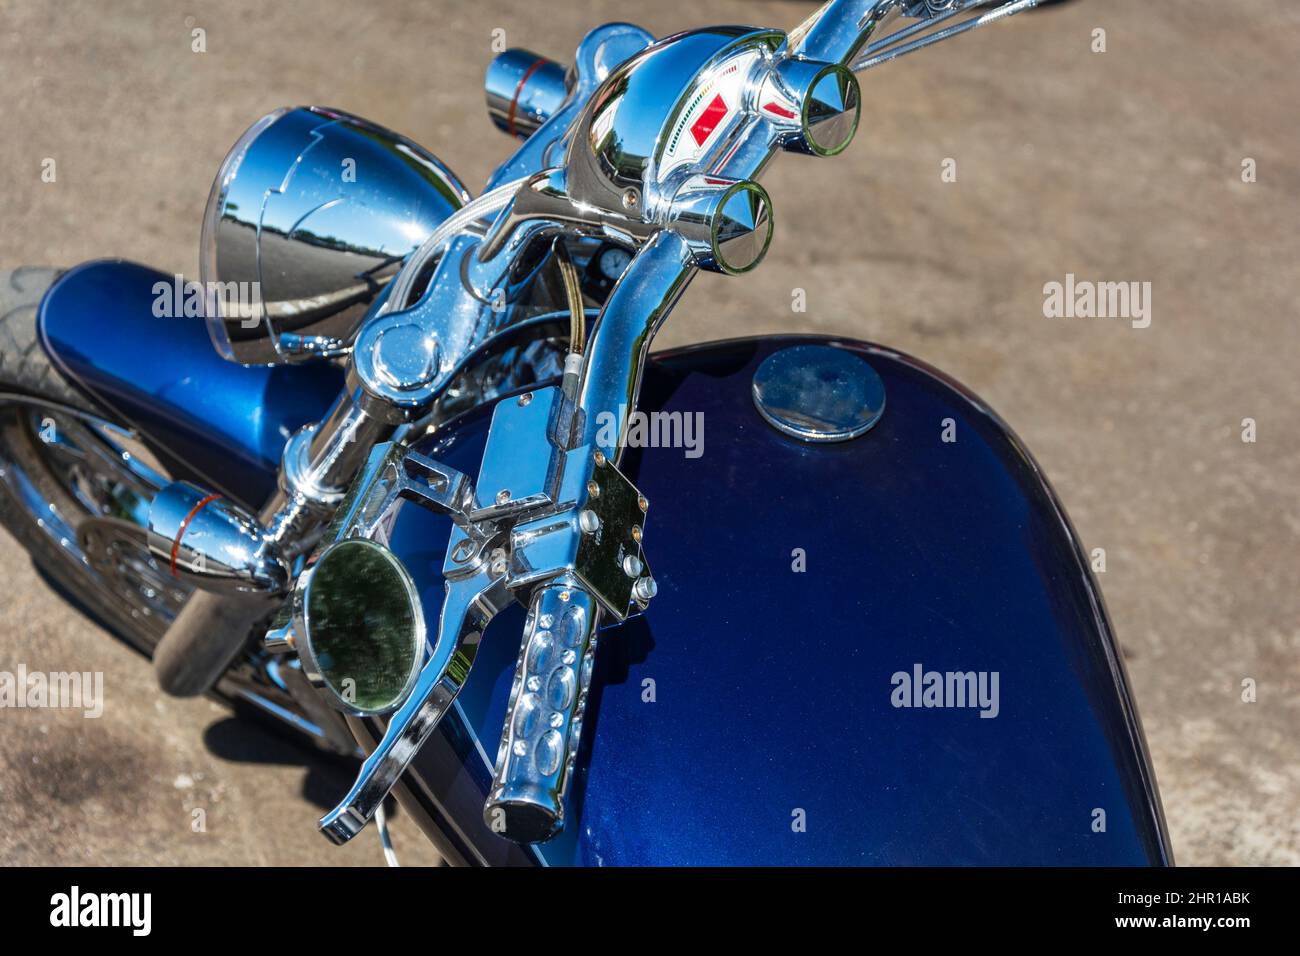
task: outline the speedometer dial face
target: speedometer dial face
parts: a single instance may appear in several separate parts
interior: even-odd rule
[[[743,100],[747,77],[762,53],[758,50],[750,50],[734,57],[722,64],[693,91],[668,132],[663,145],[659,166],[660,178],[683,166],[697,164],[743,111]]]

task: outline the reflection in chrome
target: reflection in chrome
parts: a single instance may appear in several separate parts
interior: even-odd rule
[[[215,292],[219,315],[208,317],[214,343],[225,357],[250,365],[305,360],[345,349],[371,301],[439,222],[469,200],[469,193],[437,158],[406,138],[344,112],[313,107],[277,110],[256,122],[229,152],[213,184],[205,217],[201,253],[201,276],[204,289]],[[246,308],[236,308],[219,293],[233,283],[258,289],[258,301]]]
[[[236,145],[216,178],[205,223],[202,254],[205,281],[260,281],[263,299],[253,314],[212,317],[213,342],[231,359],[270,363],[349,351],[347,385],[324,420],[303,429],[286,444],[278,492],[255,518],[218,511],[211,515],[247,541],[244,563],[224,561],[241,585],[279,584],[278,569],[316,550],[306,567],[358,537],[384,545],[399,499],[448,514],[453,525],[444,566],[445,598],[432,648],[348,794],[319,824],[338,843],[360,831],[456,699],[490,618],[513,600],[531,608],[486,818],[504,836],[525,841],[547,839],[563,825],[565,783],[577,752],[597,618],[620,621],[643,610],[658,591],[641,546],[648,503],[618,470],[651,341],[699,269],[741,274],[761,262],[774,229],[770,200],[757,181],[779,151],[831,157],[850,144],[861,116],[857,71],[1030,7],[1035,0],[1012,0],[951,27],[948,18],[989,5],[987,0],[830,0],[792,32],[731,26],[694,30],[658,41],[627,23],[601,26],[583,38],[561,88],[557,66],[519,51],[506,52],[488,73],[487,95],[498,124],[527,137],[474,203],[441,164],[407,140],[346,114],[314,108],[279,111],[261,120]],[[757,408],[776,427],[807,440],[846,439],[871,427],[884,405],[874,372],[820,351],[760,370],[754,385]],[[501,400],[495,408],[477,486],[461,473],[408,450],[403,443],[438,424],[442,410],[479,404],[505,387],[500,356],[525,354],[530,331],[555,360],[554,313],[572,313],[563,388],[540,388]],[[280,653],[304,645],[310,614],[275,622],[263,649]],[[357,184],[374,169],[384,191],[346,188],[338,174],[355,155]],[[209,608],[174,634],[202,634]],[[919,22],[877,38],[899,16]],[[309,672],[328,672],[317,646]],[[560,666],[547,655],[557,640],[565,647]],[[185,531],[171,515],[178,556]]]
[[[827,345],[794,346],[775,352],[756,369],[752,386],[752,395],[755,406],[764,419],[776,429],[798,439],[811,442],[834,442],[850,440],[864,434],[880,420],[885,408],[885,387],[878,374],[863,358],[849,351]]]

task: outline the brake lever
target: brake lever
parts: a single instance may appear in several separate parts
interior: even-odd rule
[[[452,704],[467,678],[483,633],[492,618],[514,599],[506,587],[504,568],[488,558],[481,558],[475,566],[447,579],[436,644],[409,697],[389,721],[384,736],[362,766],[356,781],[340,804],[319,820],[319,829],[335,844],[344,844],[364,828]]]
[[[470,519],[475,499],[473,485],[465,474],[393,442],[374,448],[355,489],[341,505],[337,525],[384,542],[396,512],[392,506],[400,498],[451,517],[453,529],[444,566],[445,594],[435,643],[408,697],[389,720],[382,739],[361,767],[357,779],[342,801],[319,821],[320,830],[335,844],[345,843],[362,830],[453,703],[467,677],[484,630],[495,615],[514,599],[505,583],[507,568],[498,551],[505,532]]]

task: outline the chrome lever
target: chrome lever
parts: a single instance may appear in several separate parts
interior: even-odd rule
[[[896,31],[868,45],[861,56],[851,64],[851,69],[857,73],[891,61],[906,54],[1034,7],[1040,0],[949,0],[948,5],[932,0],[922,0],[911,10],[905,11],[904,15],[922,17],[917,22]],[[936,29],[940,24],[964,13],[972,14],[967,19],[942,29]],[[981,14],[974,13],[976,9],[1000,2],[1000,6]]]
[[[383,737],[372,754],[365,760],[356,781],[339,805],[319,820],[319,828],[335,845],[347,842],[364,828],[454,701],[467,677],[485,628],[494,616],[514,599],[505,585],[504,570],[485,560],[461,577],[448,577],[436,644],[409,697],[391,718]]]

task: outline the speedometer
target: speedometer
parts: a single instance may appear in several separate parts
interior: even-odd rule
[[[659,169],[660,179],[681,166],[697,164],[744,110],[744,98],[748,77],[762,54],[761,50],[751,49],[724,62],[694,89],[669,129],[661,150]]]

